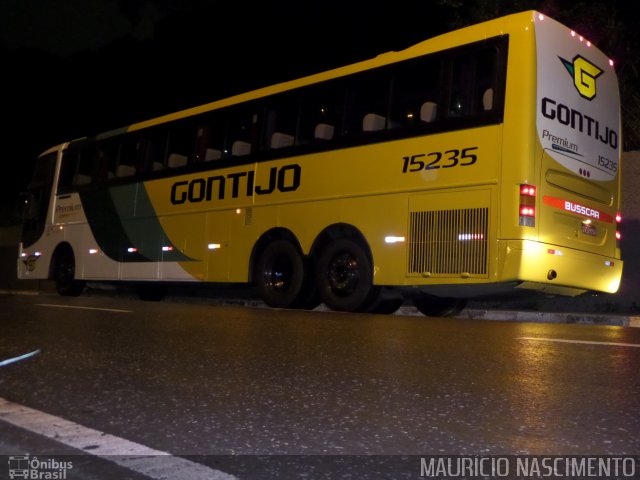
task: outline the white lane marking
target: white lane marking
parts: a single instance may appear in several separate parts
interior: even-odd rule
[[[92,429],[62,418],[12,402],[0,397],[0,419],[18,427],[49,438],[63,444],[109,461],[153,479],[192,480],[237,480],[237,477],[192,461],[121,438]]]
[[[609,342],[591,341],[578,340],[564,339],[551,338],[539,337],[519,337],[516,339],[522,340],[539,341],[543,341],[560,343],[581,344],[595,345],[608,346],[612,346],[629,347],[640,348],[640,344],[622,343]]]
[[[36,304],[36,306],[50,307],[61,308],[78,309],[85,310],[91,310],[104,311],[120,313],[134,313],[130,310],[117,309],[107,308],[90,307],[82,306],[67,305],[55,304]]]
[[[0,367],[2,367],[19,361],[27,359],[36,355],[40,352],[40,348],[36,350],[28,353],[15,357],[0,361]]]

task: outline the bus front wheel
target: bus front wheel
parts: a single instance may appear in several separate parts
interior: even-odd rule
[[[318,305],[309,272],[305,259],[297,247],[288,240],[281,239],[270,242],[260,255],[256,264],[254,278],[261,297],[266,304],[275,308],[306,308],[311,309]]]
[[[358,241],[343,237],[332,242],[322,251],[318,261],[316,285],[325,304],[334,310],[351,312],[360,311],[366,311],[376,299],[379,289],[373,285],[373,268],[368,254]]]
[[[58,294],[64,296],[79,296],[84,289],[84,282],[75,279],[75,258],[73,252],[69,249],[63,249],[55,257],[53,276]]]

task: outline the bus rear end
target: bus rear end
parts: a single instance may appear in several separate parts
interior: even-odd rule
[[[530,264],[531,288],[544,285],[544,290],[575,294],[590,290],[613,293],[618,290],[622,271],[622,265],[619,246],[620,167],[621,135],[619,89],[613,62],[585,38],[550,18],[536,13],[534,21],[537,58],[537,89],[536,124],[539,143],[540,174],[537,185],[520,184],[519,223],[537,233],[531,237],[536,241],[524,241],[523,261]]]

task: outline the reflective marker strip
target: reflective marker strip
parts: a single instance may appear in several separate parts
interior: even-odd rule
[[[61,418],[0,398],[0,420],[82,451],[86,454],[98,457],[156,480],[169,478],[173,480],[237,480],[237,477],[182,458],[173,456],[169,453],[155,449],[89,428]]]

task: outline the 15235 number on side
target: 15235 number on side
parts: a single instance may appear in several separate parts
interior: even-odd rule
[[[478,147],[468,147],[463,149],[454,149],[441,152],[440,151],[434,152],[417,154],[403,157],[403,173],[414,172],[444,168],[448,168],[470,166],[477,162],[477,153]]]

